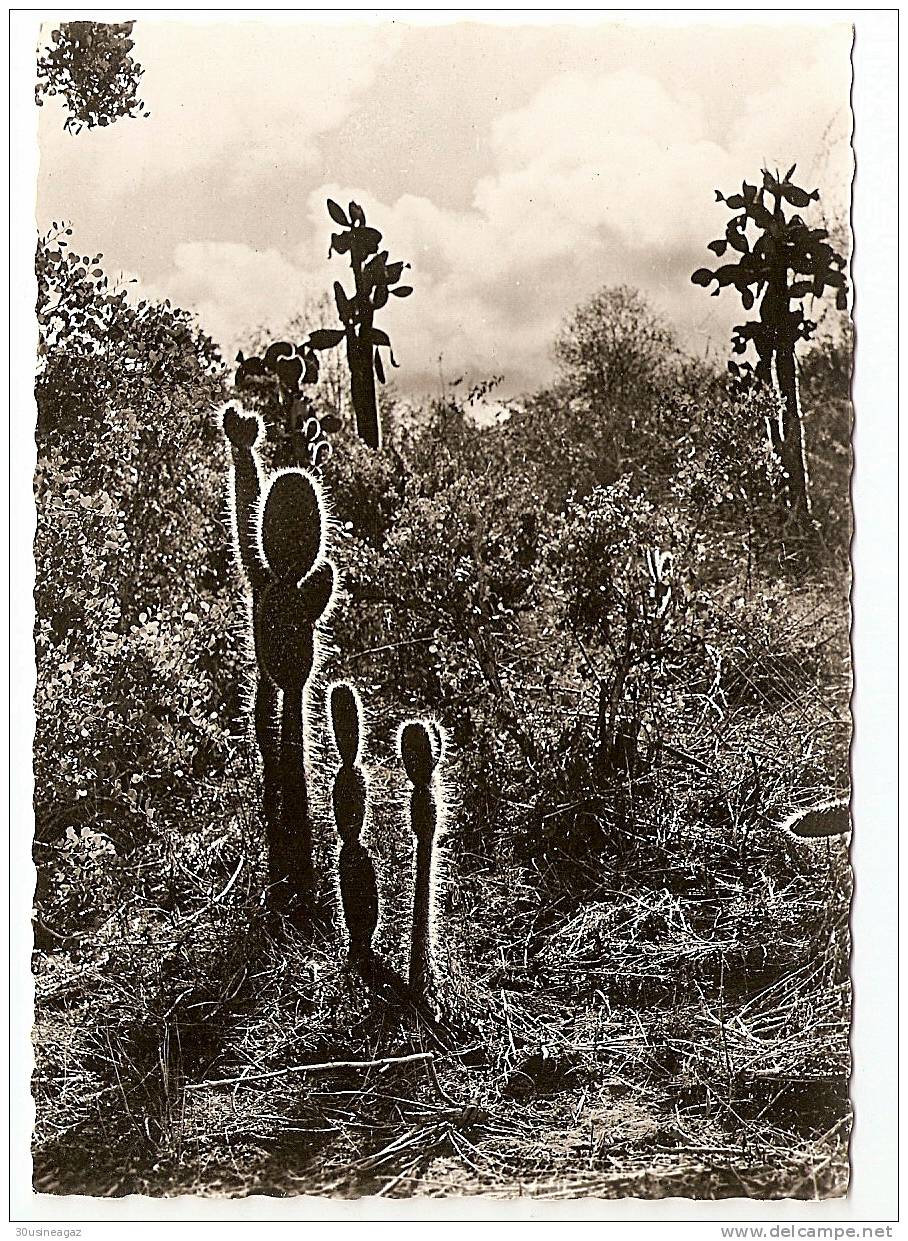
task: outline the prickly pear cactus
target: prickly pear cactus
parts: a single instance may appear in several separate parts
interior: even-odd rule
[[[275,474],[271,480],[262,510],[261,523],[262,550],[271,575],[277,579],[288,579],[297,582],[307,575],[322,555],[325,536],[325,506],[320,487],[312,475],[301,469],[294,469]]]
[[[779,824],[781,828],[797,838],[805,840],[828,838],[847,835],[852,829],[850,798],[839,798],[822,802],[794,812]]]

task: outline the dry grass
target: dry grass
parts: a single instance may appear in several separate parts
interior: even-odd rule
[[[844,1194],[848,1184],[851,871],[846,840],[794,842],[774,822],[795,805],[842,785],[849,730],[846,677],[828,671],[848,667],[841,625],[825,625],[805,595],[789,611],[791,632],[817,655],[816,665],[793,666],[773,647],[743,641],[723,701],[685,701],[657,770],[602,799],[595,849],[527,848],[526,840],[498,838],[480,856],[450,840],[453,873],[440,914],[447,1039],[441,1041],[389,998],[373,995],[347,966],[340,936],[313,945],[267,923],[260,900],[261,862],[250,843],[253,825],[236,813],[229,830],[202,827],[173,847],[169,860],[140,858],[138,870],[171,875],[171,883],[147,884],[93,932],[51,954],[37,954],[35,1186],[43,1192],[438,1196],[819,1198]],[[382,944],[401,953],[407,929],[391,917]]]

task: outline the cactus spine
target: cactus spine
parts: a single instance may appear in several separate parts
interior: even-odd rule
[[[272,904],[308,922],[314,913],[315,899],[312,828],[305,769],[304,694],[316,660],[316,628],[329,609],[335,586],[334,568],[324,557],[326,526],[324,502],[316,480],[302,469],[275,474],[265,488],[255,446],[263,430],[261,420],[230,405],[223,414],[223,429],[230,445],[233,464],[233,525],[238,558],[252,593],[254,642],[259,673],[255,709],[256,738],[262,754],[264,779],[263,811],[266,829]]]
[[[416,859],[409,973],[409,985],[415,997],[425,998],[432,982],[431,941],[432,871],[434,842],[438,820],[438,804],[436,799],[435,772],[442,755],[442,740],[440,731],[434,724],[421,721],[409,721],[402,728],[399,737],[400,755],[407,775],[413,787],[410,796],[410,823],[416,839]]]

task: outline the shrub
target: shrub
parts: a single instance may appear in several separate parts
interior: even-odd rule
[[[37,669],[35,762],[38,853],[64,839],[68,828],[106,834],[119,851],[135,848],[163,819],[189,811],[194,785],[222,775],[230,751],[229,730],[240,716],[242,650],[232,632],[231,603],[235,590],[227,553],[216,553],[222,540],[223,479],[216,460],[218,437],[208,412],[221,387],[216,350],[188,315],[165,304],[131,304],[124,290],[113,289],[94,260],[68,253],[69,230],[58,228],[38,245],[40,356],[36,383],[38,460],[35,481],[37,511],[35,592]]]
[[[563,326],[554,346],[555,356],[565,381],[571,392],[587,401],[596,421],[613,417],[617,420],[632,407],[636,409],[650,405],[676,374],[684,359],[671,328],[651,307],[638,290],[622,285],[604,288],[576,310]],[[595,424],[588,429],[595,434]]]

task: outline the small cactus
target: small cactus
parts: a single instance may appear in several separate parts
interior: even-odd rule
[[[431,941],[431,911],[433,891],[433,847],[439,817],[435,773],[443,752],[442,734],[433,722],[409,721],[402,728],[399,735],[399,751],[406,773],[413,787],[410,796],[410,823],[416,839],[416,861],[409,975],[409,986],[417,999],[425,998],[432,982]]]
[[[289,905],[304,920],[313,916],[315,903],[312,834],[305,766],[304,695],[316,661],[316,628],[329,609],[335,586],[335,569],[324,557],[327,521],[323,496],[317,481],[303,470],[286,470],[271,477],[262,502],[263,474],[255,448],[263,431],[262,420],[231,405],[223,412],[223,428],[231,448],[233,464],[233,526],[238,559],[252,592],[254,641],[259,672],[255,710],[256,735],[264,764],[264,806],[272,902]]]
[[[358,759],[361,748],[361,710],[355,690],[344,682],[331,687],[328,698],[329,714],[334,740],[341,762],[333,785],[332,802],[336,826],[342,842],[338,865],[342,905],[349,938],[350,956],[360,964],[372,957],[372,942],[378,922],[378,893],[375,869],[371,857],[360,839],[367,808],[367,785],[365,773]]]

